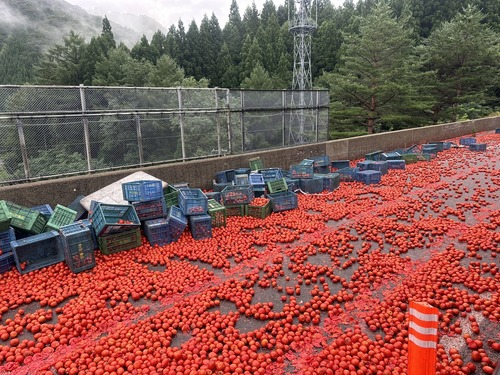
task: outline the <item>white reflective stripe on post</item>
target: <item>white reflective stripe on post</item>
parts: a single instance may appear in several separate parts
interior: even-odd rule
[[[435,328],[429,328],[423,327],[412,321],[409,322],[409,327],[412,328],[419,333],[425,335],[432,335],[437,336],[437,329]]]
[[[435,314],[426,314],[422,313],[417,310],[413,308],[410,308],[409,311],[410,315],[412,315],[419,319],[420,320],[424,321],[437,322],[438,320],[438,316]]]
[[[434,341],[427,341],[421,340],[416,337],[413,334],[409,334],[409,341],[413,342],[416,345],[423,348],[434,348],[434,350],[437,346],[436,342]]]

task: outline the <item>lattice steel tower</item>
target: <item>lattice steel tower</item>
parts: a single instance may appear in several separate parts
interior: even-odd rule
[[[303,90],[312,90],[311,57],[311,46],[312,34],[317,27],[317,6],[313,16],[311,0],[289,0],[288,6],[289,30],[293,35],[294,39],[294,60],[292,90],[298,90],[297,98],[295,98],[296,94],[292,92],[291,100],[292,108],[297,106],[301,109],[292,112],[290,127],[290,143],[303,143],[308,141],[305,129],[306,115],[304,111],[305,106],[312,103],[312,93],[309,94],[310,98],[306,98],[306,94]]]

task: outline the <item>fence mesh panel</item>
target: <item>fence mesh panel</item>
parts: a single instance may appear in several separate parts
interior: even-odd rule
[[[171,161],[225,155],[327,140],[329,95],[327,91],[272,91],[215,89],[58,86],[0,86],[0,185],[54,176],[67,175]]]

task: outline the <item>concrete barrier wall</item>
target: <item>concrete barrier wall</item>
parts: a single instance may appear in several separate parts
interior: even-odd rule
[[[249,166],[249,159],[260,156],[265,167],[279,167],[287,169],[293,164],[297,164],[304,159],[312,156],[329,155],[332,160],[352,160],[361,158],[367,153],[379,150],[388,151],[398,148],[408,147],[412,145],[450,139],[479,132],[492,130],[500,127],[500,116],[481,119],[377,134],[281,149],[276,149],[259,152],[219,157],[214,158],[139,168],[144,172],[170,183],[188,182],[190,186],[205,189],[211,189],[213,178],[218,171]],[[46,204],[53,206],[57,204],[68,205],[79,195],[88,195],[138,170],[137,168],[116,171],[99,173],[0,187],[0,199],[7,200],[30,207],[35,205]]]

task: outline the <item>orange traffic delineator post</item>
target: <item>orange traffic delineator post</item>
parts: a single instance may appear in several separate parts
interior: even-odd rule
[[[437,341],[438,337],[437,333],[438,325],[438,309],[428,304],[411,301],[409,305],[409,338],[408,361],[408,375],[434,375],[436,371]]]

